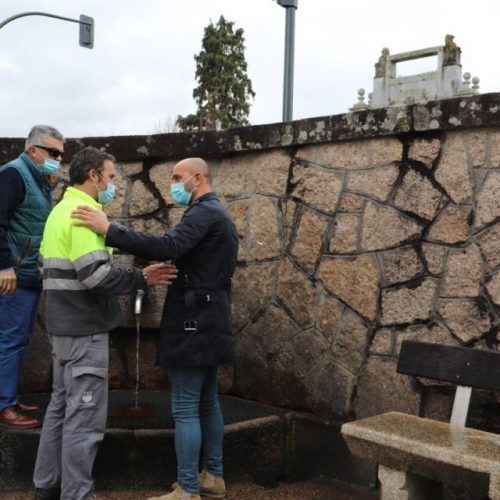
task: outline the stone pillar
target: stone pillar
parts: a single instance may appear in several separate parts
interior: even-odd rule
[[[439,83],[439,98],[451,98],[455,96],[457,92],[460,88],[462,83],[462,69],[461,65],[450,65],[448,66],[443,66],[441,69],[441,80]]]
[[[490,500],[500,500],[500,475],[492,475],[490,476],[489,487],[489,491],[488,495]]]
[[[388,89],[389,86],[387,77],[380,77],[378,78],[374,78],[373,85],[373,91],[371,101],[371,108],[377,108],[387,106],[388,100],[389,102]]]
[[[381,484],[381,500],[427,500],[430,498],[440,498],[440,493],[436,490],[440,489],[440,484],[420,476],[403,471],[392,469],[379,464],[378,477]]]

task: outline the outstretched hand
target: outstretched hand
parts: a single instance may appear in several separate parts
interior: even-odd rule
[[[71,213],[72,218],[78,219],[73,225],[86,227],[98,234],[105,235],[109,229],[110,223],[105,213],[101,210],[94,209],[89,206],[84,205],[79,207]]]
[[[148,286],[166,286],[171,285],[172,281],[176,279],[178,274],[178,270],[176,266],[172,264],[159,263],[157,264],[153,264],[146,267],[143,270]]]

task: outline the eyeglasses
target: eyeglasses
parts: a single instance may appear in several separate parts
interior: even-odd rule
[[[38,145],[33,146],[44,150],[45,150],[51,157],[55,159],[63,156],[64,152],[61,151],[55,148],[52,148],[39,145]]]

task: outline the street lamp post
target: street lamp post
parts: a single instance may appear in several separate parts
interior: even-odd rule
[[[283,122],[291,121],[293,116],[293,95],[294,73],[294,59],[295,25],[295,12],[298,7],[298,0],[276,0],[278,4],[286,9],[285,45],[284,68],[283,101]]]
[[[80,24],[79,41],[80,46],[91,49],[93,48],[94,30],[94,22],[93,18],[82,14],[78,20],[48,13],[38,12],[26,12],[9,17],[0,23],[0,29],[7,24],[12,21],[19,18],[29,16],[42,16],[54,18],[76,23]]]

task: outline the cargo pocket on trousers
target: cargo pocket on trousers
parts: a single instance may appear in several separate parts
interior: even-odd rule
[[[73,387],[71,392],[74,396],[73,402],[78,408],[85,409],[91,409],[101,407],[107,407],[107,368],[76,366],[72,367]]]

